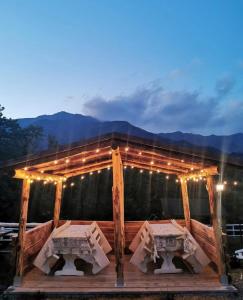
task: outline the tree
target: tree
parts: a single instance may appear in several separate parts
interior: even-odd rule
[[[29,153],[34,153],[38,147],[38,143],[42,136],[42,128],[34,126],[30,126],[25,128],[21,128],[16,120],[10,119],[12,118],[7,118],[3,115],[4,107],[0,105],[0,161],[4,161],[10,159],[15,159]],[[0,221],[16,221],[17,214],[18,210],[19,188],[19,182],[12,179],[10,175],[6,174],[0,174]]]

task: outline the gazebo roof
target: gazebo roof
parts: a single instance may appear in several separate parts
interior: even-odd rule
[[[202,152],[202,148],[177,147],[176,145],[166,144],[158,140],[154,141],[117,133],[106,135],[86,140],[66,146],[61,147],[58,151],[44,151],[34,155],[29,155],[17,160],[8,161],[2,164],[1,169],[9,168],[14,169],[16,178],[23,178],[30,175],[40,179],[46,179],[48,176],[54,180],[62,178],[66,178],[90,172],[94,172],[102,169],[112,167],[112,149],[119,147],[122,160],[124,166],[129,166],[132,168],[139,168],[157,172],[162,172],[168,174],[174,174],[178,176],[193,176],[193,174],[204,176],[213,175],[217,174],[217,166],[220,161],[220,155],[206,151]],[[239,167],[243,167],[242,163],[228,160],[228,163]]]

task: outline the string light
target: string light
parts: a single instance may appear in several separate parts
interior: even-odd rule
[[[168,162],[167,165],[170,166],[171,164],[171,162]]]
[[[83,157],[82,162],[85,162],[87,160],[84,158]]]
[[[235,182],[233,183],[235,186],[239,184],[238,183],[237,181],[233,181]]]
[[[142,155],[142,152],[137,153],[140,155]]]
[[[63,186],[63,189],[67,188],[66,187],[65,183]]]
[[[96,148],[96,153],[99,153],[100,151],[99,147],[97,150]]]
[[[134,166],[131,166],[131,169],[134,169]]]
[[[140,173],[143,173],[143,170],[141,168]]]
[[[110,170],[110,166],[109,167],[108,165],[107,170]]]
[[[58,160],[54,160],[54,164],[57,164],[58,162]]]
[[[192,167],[189,169],[192,171],[195,169]]]
[[[69,163],[70,161],[70,159],[66,159],[65,162],[65,163]]]
[[[93,172],[91,172],[88,174],[92,176],[93,174]]]
[[[157,170],[157,173],[160,173],[160,170]]]
[[[24,170],[27,171],[28,169],[28,167],[24,167]]]
[[[182,163],[184,163],[184,160],[181,160]]]
[[[101,170],[98,170],[98,174],[102,173],[101,172]]]
[[[167,181],[169,178],[168,174],[166,177]]]
[[[124,166],[124,169],[127,169],[127,166]]]
[[[71,187],[75,185],[73,181],[70,185]]]
[[[42,175],[44,172],[44,170],[41,170]]]
[[[110,156],[112,153],[112,151],[109,151]]]
[[[82,181],[85,177],[83,174],[81,177],[81,179]]]
[[[48,184],[47,183],[47,181],[44,181],[44,185]]]
[[[129,147],[126,147],[125,150],[127,153],[129,149]]]
[[[149,174],[153,174],[153,171],[150,171]]]
[[[154,161],[151,161],[150,164],[153,165],[154,163]]]
[[[223,184],[226,185],[227,185],[227,181],[224,181]]]

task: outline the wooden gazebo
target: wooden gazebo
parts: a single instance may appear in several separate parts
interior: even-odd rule
[[[217,213],[218,204],[214,176],[218,174],[219,161],[217,159],[190,151],[183,151],[174,146],[168,146],[161,143],[120,134],[111,134],[104,136],[84,141],[59,150],[55,152],[45,152],[17,161],[7,163],[3,169],[11,168],[15,170],[15,178],[23,180],[17,249],[16,272],[15,287],[7,292],[12,294],[25,293],[86,293],[98,292],[102,293],[159,292],[227,292],[235,290],[228,284],[224,253],[222,243],[222,234]],[[124,214],[124,191],[123,168],[137,168],[154,172],[176,175],[181,186],[181,193],[185,219],[177,221],[189,230],[210,259],[214,268],[207,267],[203,274],[170,274],[160,276],[140,274],[138,270],[129,265],[128,259],[129,255],[124,251],[138,231],[143,221],[125,221]],[[92,172],[96,172],[106,168],[112,169],[113,177],[112,197],[113,201],[113,221],[101,221],[97,222],[114,250],[110,256],[111,263],[109,267],[99,274],[85,278],[51,277],[38,273],[32,265],[33,258],[37,255],[53,229],[63,224],[63,220],[59,220],[62,198],[63,187],[68,178]],[[41,181],[53,181],[56,186],[55,201],[53,219],[26,232],[29,196],[32,180]],[[207,187],[212,227],[207,226],[195,220],[191,219],[187,186],[187,180],[193,178],[203,179]],[[73,220],[72,224],[87,224],[92,221]],[[165,223],[170,220],[160,220],[152,222]]]

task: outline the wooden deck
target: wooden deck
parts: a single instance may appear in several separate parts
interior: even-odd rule
[[[217,274],[208,266],[203,273],[199,274],[182,273],[180,274],[168,274],[154,275],[152,271],[147,274],[140,272],[136,267],[129,263],[130,255],[125,255],[125,287],[119,288],[115,287],[116,276],[114,262],[114,256],[110,254],[109,258],[111,262],[109,266],[96,275],[88,275],[83,277],[71,276],[46,276],[35,267],[25,275],[20,287],[15,287],[8,289],[5,295],[10,295],[12,300],[13,296],[28,295],[52,295],[86,295],[99,294],[103,295],[116,294],[168,294],[170,293],[175,294],[182,293],[225,294],[237,292],[233,286],[223,286],[218,280]]]

